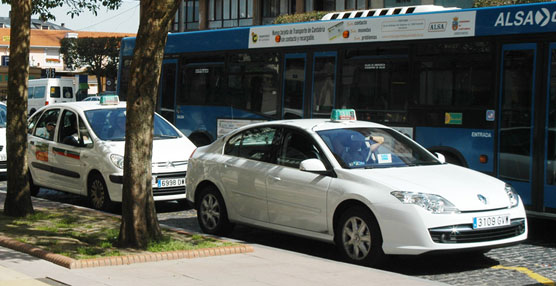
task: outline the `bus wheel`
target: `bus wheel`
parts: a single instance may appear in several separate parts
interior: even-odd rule
[[[211,141],[207,136],[202,134],[197,133],[189,136],[188,139],[189,139],[198,147],[207,145],[211,143]]]
[[[464,166],[464,164],[460,161],[461,160],[454,155],[449,153],[445,153],[447,154],[442,154],[445,156],[446,162],[447,163],[456,165],[460,166]]]

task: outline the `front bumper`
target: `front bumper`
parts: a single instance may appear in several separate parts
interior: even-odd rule
[[[467,212],[454,214],[433,214],[417,206],[398,204],[389,204],[378,207],[375,211],[381,230],[383,238],[383,249],[386,254],[403,255],[417,255],[429,252],[462,251],[476,249],[489,249],[520,242],[527,238],[528,228],[525,211],[521,201],[519,206],[509,209],[502,209],[486,211]],[[505,226],[479,229],[472,229],[473,217],[492,216],[509,215],[511,223]]]
[[[153,193],[153,197],[155,201],[162,201],[181,200],[186,198],[186,186],[169,187],[161,188],[157,187],[156,182],[157,178],[182,178],[185,180],[186,171],[181,172],[161,173],[153,174],[153,183],[152,187]],[[121,202],[122,198],[123,174],[112,174],[108,176],[107,185],[109,192],[111,200],[117,202]]]

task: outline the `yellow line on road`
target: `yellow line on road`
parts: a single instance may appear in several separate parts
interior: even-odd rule
[[[497,269],[514,270],[522,273],[525,274],[531,278],[544,285],[552,286],[556,286],[555,282],[530,270],[528,268],[522,267],[508,267],[500,265],[490,267],[493,269]]]

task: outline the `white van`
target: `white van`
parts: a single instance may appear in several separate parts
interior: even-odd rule
[[[74,89],[74,80],[71,78],[44,78],[42,79],[35,79],[29,80],[28,89],[28,111],[29,115],[33,114],[38,109],[46,105],[59,102],[72,102],[76,101]]]

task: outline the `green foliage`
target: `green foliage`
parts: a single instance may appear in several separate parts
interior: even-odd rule
[[[70,71],[80,67],[86,67],[88,73],[93,74],[99,79],[103,76],[114,79],[117,75],[117,69],[119,58],[119,48],[122,37],[112,37],[86,38],[65,38],[61,40],[61,49],[60,51],[63,55],[65,65]]]
[[[119,9],[122,0],[32,0],[32,15],[39,15],[40,19],[45,20],[55,20],[55,16],[49,11],[52,9],[58,7],[64,7],[69,11],[66,13],[72,17],[77,16],[82,12],[86,10],[91,11],[95,15],[97,15],[98,9],[103,6],[111,10]],[[18,3],[17,1],[9,0],[0,0],[3,4],[12,4],[12,2]]]
[[[311,11],[311,12],[296,14],[287,14],[281,15],[275,18],[276,19],[272,22],[275,24],[282,24],[289,23],[306,22],[320,20],[323,16],[327,14],[329,12],[321,11]]]
[[[475,0],[473,6],[476,7],[483,7],[500,6],[509,5],[526,4],[531,3],[548,2],[552,2],[549,0]]]

